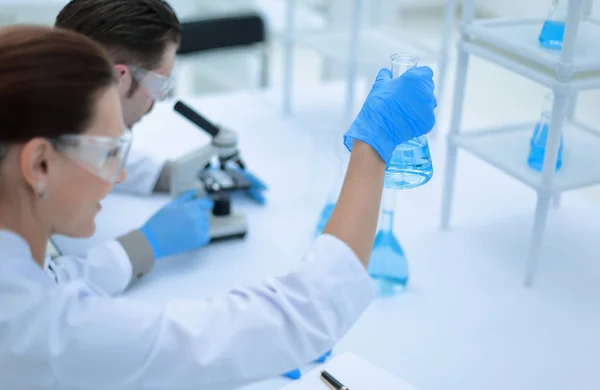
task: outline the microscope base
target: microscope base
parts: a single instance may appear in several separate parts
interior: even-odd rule
[[[232,213],[232,214],[225,216],[211,216],[209,235],[210,237],[210,243],[233,239],[242,239],[246,236],[248,229],[247,223],[245,215]]]

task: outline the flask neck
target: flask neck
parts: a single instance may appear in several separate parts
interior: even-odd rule
[[[553,94],[554,93],[550,92],[544,95],[544,99],[540,121],[545,121],[549,122],[552,116],[553,104]]]
[[[541,115],[538,123],[543,124],[548,124],[551,122],[552,114],[552,113],[547,111],[543,111]]]
[[[566,20],[568,9],[568,0],[553,0],[552,4],[548,13],[547,20],[565,22]]]
[[[389,189],[384,189],[382,200],[382,205],[381,209],[379,222],[380,230],[393,231],[393,225],[395,213],[396,205],[396,191]]]

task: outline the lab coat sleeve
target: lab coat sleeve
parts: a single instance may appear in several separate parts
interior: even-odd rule
[[[355,255],[343,242],[331,236],[320,236],[311,251],[292,273],[271,279],[256,287],[238,288],[225,295],[206,301],[172,301],[162,310],[121,298],[112,299],[72,292],[58,310],[58,322],[53,328],[57,333],[52,344],[55,375],[59,382],[83,389],[105,389],[109,388],[222,390],[235,388],[254,381],[281,374],[314,360],[331,348],[351,327],[374,298],[373,283]]]
[[[117,184],[113,187],[114,191],[121,192],[130,193],[138,195],[148,195],[152,194],[154,190],[160,175],[165,164],[156,159],[133,145],[129,154],[125,166],[127,173],[127,178],[121,183]]]
[[[130,259],[124,247],[118,241],[114,240],[101,245],[97,245],[85,254],[76,256],[66,255],[48,259],[45,267],[47,271],[55,280],[60,285],[64,285],[76,280],[83,279],[96,290],[108,295],[114,296],[122,293],[130,284],[133,278],[134,270]]]

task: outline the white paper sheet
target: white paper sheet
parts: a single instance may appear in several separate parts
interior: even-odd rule
[[[332,359],[314,370],[304,375],[301,379],[283,387],[281,390],[329,390],[329,387],[324,383],[320,377],[321,370],[326,370],[350,390],[417,390],[416,388],[392,375],[386,371],[371,364],[351,353],[345,353]]]

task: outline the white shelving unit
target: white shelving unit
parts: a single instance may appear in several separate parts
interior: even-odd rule
[[[600,150],[600,133],[578,123],[568,123],[565,128],[564,142],[566,146],[563,155],[564,165],[555,175],[553,180],[547,189],[539,172],[533,170],[526,164],[529,153],[529,142],[536,123],[526,123],[513,126],[470,132],[451,138],[451,142],[456,146],[469,152],[499,169],[507,173],[523,183],[535,189],[539,188],[551,192],[556,193],[584,187],[600,183],[600,169],[589,171],[590,167],[598,164],[598,154]]]
[[[458,149],[463,149],[536,190],[538,197],[528,260],[525,275],[525,285],[530,286],[533,282],[539,258],[546,221],[552,198],[557,204],[561,192],[600,183],[600,165],[597,157],[600,152],[600,133],[576,121],[574,115],[578,91],[600,88],[600,22],[590,19],[593,0],[570,0],[562,51],[554,51],[541,48],[537,40],[545,19],[497,19],[474,21],[474,0],[464,0],[456,74],[454,104],[448,137],[446,169],[442,202],[441,227],[447,229],[449,225]],[[470,55],[475,55],[548,87],[552,89],[554,94],[551,121],[542,173],[536,172],[528,167],[529,142],[535,123],[523,124],[467,133],[460,132],[469,59]],[[563,166],[559,173],[555,171],[561,134],[564,134]]]
[[[283,109],[285,114],[292,114],[293,78],[293,45],[301,45],[317,52],[327,59],[336,61],[347,69],[346,104],[345,111],[347,119],[351,117],[354,110],[355,95],[355,85],[358,74],[366,72],[369,77],[373,77],[373,67],[384,63],[392,53],[403,52],[418,55],[422,64],[430,63],[437,60],[438,64],[437,71],[436,89],[438,96],[442,95],[448,61],[449,46],[452,33],[457,0],[445,0],[445,20],[439,51],[431,48],[403,32],[399,26],[391,26],[381,23],[373,23],[363,26],[365,15],[371,13],[364,10],[366,6],[373,6],[374,0],[329,0],[330,27],[317,31],[296,31],[294,17],[299,0],[287,0],[288,9],[287,14],[284,55]],[[379,6],[388,7],[379,11],[384,15],[374,19],[388,19],[393,6],[401,5],[403,0],[385,0],[374,3]]]
[[[512,19],[501,18],[474,22],[463,26],[464,33],[469,36],[471,40],[505,50],[539,65],[551,69],[557,69],[561,61],[561,51],[545,49],[539,45],[538,38],[544,19],[540,18]],[[600,36],[600,22],[593,20],[585,19],[580,22],[576,39],[573,46],[574,54],[572,68],[572,72],[576,73],[594,70],[598,70],[600,63],[600,54],[597,43]]]

